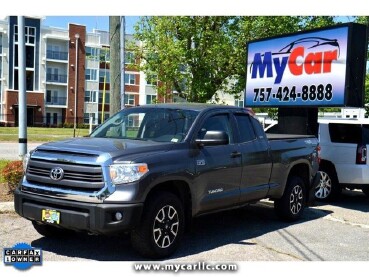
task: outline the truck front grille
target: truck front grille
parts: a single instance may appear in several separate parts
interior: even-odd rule
[[[98,191],[104,187],[104,181],[102,169],[101,165],[91,165],[72,163],[68,163],[49,161],[36,160],[30,159],[26,175],[27,182],[33,183],[46,184],[51,187],[56,187],[68,189],[79,189],[85,191]],[[63,176],[58,180],[51,179],[51,171],[56,168],[63,170]]]

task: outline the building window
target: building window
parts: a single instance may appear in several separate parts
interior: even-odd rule
[[[50,113],[46,113],[46,125],[49,126],[50,125],[50,121],[51,115]]]
[[[36,29],[37,28],[33,27],[26,26],[25,29],[25,42],[26,44],[30,44],[35,45]],[[18,25],[14,25],[14,40],[17,44],[18,40]]]
[[[149,74],[147,75],[147,79],[146,81],[147,85],[157,86],[157,81],[158,83],[157,76],[156,74]]]
[[[100,62],[109,62],[110,60],[110,49],[108,48],[102,48],[100,51],[100,55],[99,53],[100,58]]]
[[[26,68],[32,68],[32,69],[34,68],[35,60],[34,46],[26,46]]]
[[[109,92],[105,92],[105,104],[110,104],[110,94]],[[103,101],[103,92],[99,92],[99,103],[101,103],[102,105]]]
[[[99,124],[103,123],[101,121],[102,117],[102,113],[98,113],[98,124]],[[109,118],[110,114],[108,113],[104,113],[104,121],[105,121]]]
[[[29,91],[34,91],[34,72],[32,71],[26,71],[26,90]]]
[[[57,113],[53,113],[53,124],[56,125],[57,125],[58,121],[58,114]]]
[[[26,91],[34,91],[35,77],[35,46],[36,28],[27,26],[25,28],[25,55],[26,61],[25,59],[26,65]],[[19,57],[18,48],[18,26],[14,25],[14,43],[13,47],[14,51],[14,80],[13,87],[15,90],[19,90],[18,77],[19,79],[18,73],[19,75],[18,66],[18,55]]]
[[[110,71],[107,69],[100,69],[99,72],[99,83],[104,83],[104,78],[106,77],[105,83],[106,81],[106,83],[110,83]]]
[[[156,103],[156,97],[157,99],[156,95],[146,95],[146,104],[152,104]]]
[[[135,74],[125,74],[125,84],[132,85],[136,84],[135,83]]]
[[[55,45],[49,44],[47,46],[47,51],[46,56],[48,59],[61,60],[68,60],[68,52],[65,52],[61,51],[61,47],[59,45]]]
[[[93,81],[97,81],[97,70],[95,69],[86,69],[85,72],[85,79],[88,80]]]
[[[58,90],[47,90],[46,93],[46,104],[51,105],[66,105],[66,97],[61,97]]]
[[[239,99],[236,99],[235,102],[235,106],[240,107],[242,107],[243,109],[244,105],[244,101]]]
[[[134,106],[135,104],[135,95],[131,94],[126,94],[124,100],[124,104],[127,105]]]
[[[126,52],[125,53],[125,64],[134,64],[135,62],[135,57],[134,52],[128,51]]]
[[[98,48],[95,48],[86,46],[85,50],[86,54],[86,59],[92,60],[96,61],[99,60],[100,53],[98,52],[100,52]]]
[[[84,122],[85,124],[89,124],[90,116],[92,117],[92,124],[96,124],[96,117],[95,113],[84,113]]]
[[[84,101],[87,102],[97,103],[97,91],[85,91],[85,94]]]

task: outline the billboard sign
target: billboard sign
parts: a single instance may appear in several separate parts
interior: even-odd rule
[[[355,86],[348,86],[351,81],[348,65],[353,57],[351,49],[352,26],[348,24],[332,28],[321,29],[284,36],[250,42],[248,46],[246,94],[246,106],[254,107],[289,106],[334,106],[338,107],[347,105],[349,101],[349,89],[354,89],[353,93],[364,93],[358,89],[363,90],[363,78],[359,87],[356,80]],[[363,77],[365,69],[365,60],[363,56],[363,62],[358,61],[354,67],[363,67],[359,71]],[[362,100],[355,99],[357,105],[362,105]],[[358,38],[355,43],[359,43],[363,38]],[[364,39],[366,43],[366,33]]]

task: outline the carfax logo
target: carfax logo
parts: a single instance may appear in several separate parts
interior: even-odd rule
[[[4,248],[4,254],[3,252],[4,262],[5,265],[12,265],[16,268],[20,270],[25,270],[29,268],[34,265],[42,265],[42,248],[32,248],[29,244],[25,243],[19,243],[10,248]]]

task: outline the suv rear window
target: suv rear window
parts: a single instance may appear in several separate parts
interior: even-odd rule
[[[344,143],[363,144],[361,143],[368,144],[369,142],[369,125],[351,124],[342,124],[330,123],[329,125],[329,129],[331,140],[332,142],[339,143]]]

